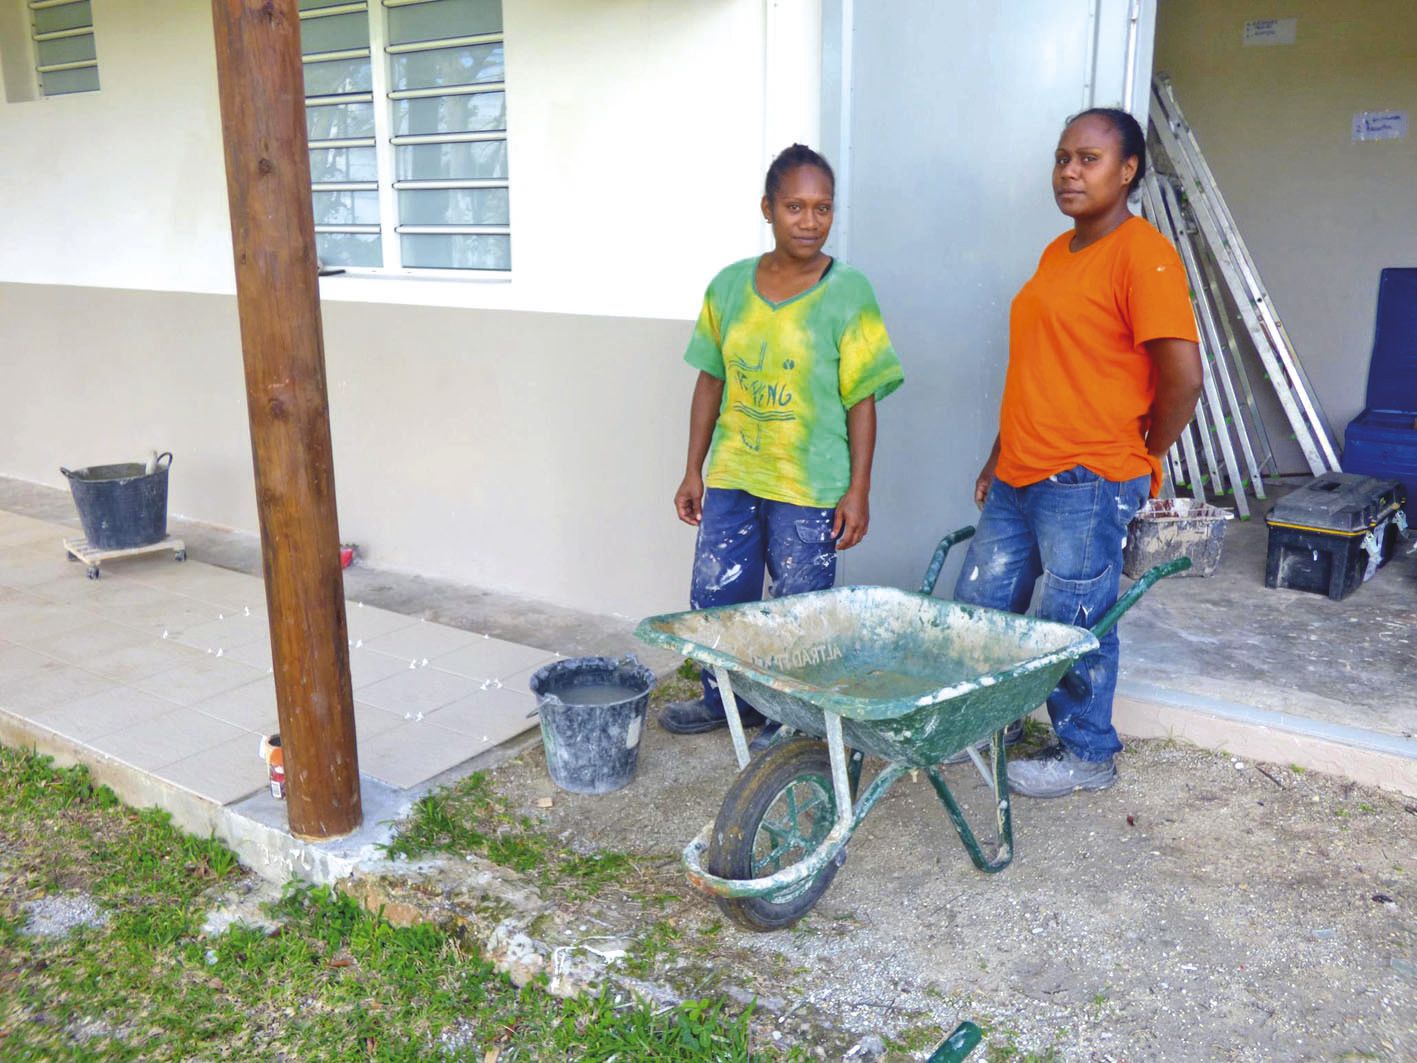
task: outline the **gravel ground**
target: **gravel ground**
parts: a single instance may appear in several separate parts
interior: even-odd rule
[[[28,916],[22,928],[24,933],[37,937],[64,937],[80,926],[101,927],[106,923],[108,916],[89,895],[78,893],[70,893],[47,896],[23,903],[19,909]]]
[[[691,898],[677,914],[696,952],[838,1028],[856,1035],[883,1033],[917,1046],[966,1017],[988,1025],[990,1058],[1052,1058],[1066,1060],[1417,1060],[1417,801],[1278,765],[1258,765],[1187,746],[1153,740],[1133,743],[1118,761],[1122,779],[1111,791],[1048,802],[1015,802],[1016,860],[999,876],[975,871],[926,779],[904,778],[876,808],[851,843],[848,862],[812,914],[794,929],[766,934],[712,927],[720,914],[710,902]],[[538,749],[496,771],[495,781],[525,812],[577,845],[660,855],[676,851],[715,815],[734,771],[725,734],[674,738],[648,726],[637,779],[618,794],[587,798],[553,790]],[[992,801],[971,765],[949,769],[948,777],[971,820],[984,830]],[[922,1048],[896,1058],[925,1058]]]

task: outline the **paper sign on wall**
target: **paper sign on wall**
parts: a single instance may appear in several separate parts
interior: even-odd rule
[[[1282,19],[1263,19],[1247,21],[1244,25],[1242,42],[1244,46],[1265,46],[1292,45],[1296,42],[1297,28],[1297,18],[1284,18]]]
[[[1390,110],[1361,112],[1354,115],[1352,130],[1352,142],[1358,142],[1405,139],[1408,131],[1408,114],[1403,111]]]

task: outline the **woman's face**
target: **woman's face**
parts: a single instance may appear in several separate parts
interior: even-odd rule
[[[809,262],[817,257],[830,232],[833,218],[833,183],[826,173],[816,166],[802,165],[785,174],[773,199],[763,198],[761,206],[764,217],[771,223],[777,250],[794,259]]]
[[[1066,126],[1056,150],[1052,178],[1055,200],[1062,213],[1074,219],[1104,216],[1125,202],[1138,161],[1134,155],[1123,159],[1121,135],[1104,117],[1089,114]]]

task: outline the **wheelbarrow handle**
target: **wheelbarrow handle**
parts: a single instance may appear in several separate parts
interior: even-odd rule
[[[932,595],[950,549],[958,543],[969,539],[974,536],[976,530],[974,526],[964,526],[945,535],[937,546],[922,581],[920,593],[927,595]]]
[[[1123,614],[1142,597],[1145,592],[1160,579],[1185,571],[1191,567],[1191,560],[1186,556],[1152,567],[1138,579],[1133,584],[1102,617],[1090,630],[1100,639],[1106,635],[1118,622]]]

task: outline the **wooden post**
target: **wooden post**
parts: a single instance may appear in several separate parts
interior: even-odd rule
[[[319,839],[345,835],[359,826],[362,817],[337,520],[312,210],[297,0],[212,0],[219,88],[248,407],[279,720],[287,777],[289,827],[295,835]]]

